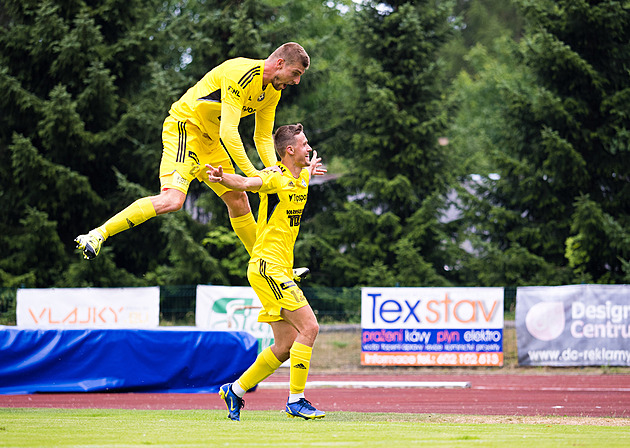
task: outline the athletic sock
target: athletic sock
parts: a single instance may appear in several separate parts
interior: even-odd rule
[[[256,222],[251,211],[248,214],[230,219],[234,231],[245,247],[250,256],[256,239]]]
[[[96,229],[102,234],[104,239],[140,224],[151,218],[156,216],[156,212],[149,197],[145,197],[137,200],[126,208],[111,218],[100,227]]]
[[[303,394],[305,388],[310,366],[310,361],[312,353],[312,347],[307,346],[298,342],[294,342],[290,350],[290,394]]]
[[[298,401],[302,398],[306,398],[305,397],[304,393],[300,393],[298,394],[290,394],[288,400],[288,402],[289,404],[294,403]]]
[[[231,387],[232,392],[236,395],[241,398],[245,395],[246,391],[246,390],[243,389],[238,382],[239,381],[235,381],[230,387]]]
[[[282,363],[279,361],[273,353],[270,347],[266,347],[257,357],[255,361],[241,376],[233,385],[232,391],[239,396],[242,397],[246,391],[252,388],[276,371]],[[239,395],[240,390],[242,390],[243,395]],[[237,391],[237,384],[240,389]]]

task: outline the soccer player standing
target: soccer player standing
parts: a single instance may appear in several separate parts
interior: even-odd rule
[[[160,194],[139,199],[100,226],[83,235],[78,236],[75,241],[87,260],[98,256],[103,241],[111,236],[140,224],[155,216],[180,210],[184,204],[190,183],[194,179],[205,182],[225,203],[235,232],[250,254],[256,237],[256,225],[246,193],[242,191],[235,191],[219,183],[209,183],[204,172],[204,165],[222,166],[226,173],[235,173],[230,156],[246,176],[256,176],[258,172],[248,158],[238,131],[239,119],[255,113],[254,141],[259,155],[266,168],[275,166],[276,160],[272,136],[276,108],[283,90],[289,85],[297,85],[310,64],[310,57],[299,44],[291,42],[278,47],[266,60],[239,58],[228,60],[210,71],[171,106],[168,117],[164,121],[162,133],[163,149],[159,173],[161,188]]]
[[[319,328],[316,317],[301,290],[293,280],[292,275],[294,245],[299,231],[302,214],[307,200],[309,182],[312,175],[325,173],[316,152],[309,158],[311,150],[301,124],[281,126],[274,135],[274,143],[281,160],[278,164],[280,170],[262,170],[253,177],[244,177],[224,172],[221,166],[215,167],[208,165],[208,179],[236,191],[254,191],[260,193],[260,203],[256,239],[249,263],[247,275],[250,283],[263,305],[257,321],[270,323],[274,336],[274,344],[262,351],[254,362],[236,382],[221,386],[219,394],[226,403],[230,419],[239,421],[245,392],[269,376],[286,360],[290,358],[290,393],[285,410],[288,416],[309,419],[323,418],[325,413],[315,408],[303,395],[308,375],[312,350]]]

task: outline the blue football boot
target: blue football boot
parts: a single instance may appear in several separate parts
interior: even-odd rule
[[[309,401],[304,398],[302,398],[294,403],[287,403],[286,408],[286,412],[288,416],[292,418],[299,417],[308,420],[312,419],[316,419],[325,417],[325,412],[316,409]]]
[[[240,421],[240,411],[244,406],[244,400],[236,395],[232,390],[231,383],[226,383],[220,387],[219,396],[225,401],[228,411],[229,411],[228,418],[235,421]]]

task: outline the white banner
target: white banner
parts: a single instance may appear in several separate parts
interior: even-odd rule
[[[153,328],[159,326],[159,308],[160,294],[159,287],[144,287],[140,288],[61,288],[39,289],[17,289],[17,308],[16,312],[17,326],[30,328],[37,327],[96,328]]]
[[[503,321],[504,315],[503,288],[452,288],[448,287],[390,288],[362,288],[361,316],[362,332],[362,365],[419,365],[460,366],[503,366]]]
[[[251,334],[259,340],[259,351],[273,344],[274,339],[271,326],[266,323],[258,323],[257,318],[262,304],[251,287],[238,287],[220,286],[198,285],[196,295],[196,326],[203,329],[220,330],[245,331]]]
[[[575,366],[598,365],[630,366],[630,285],[610,285],[583,284],[547,287],[521,287],[517,288],[516,320],[519,365],[550,366]]]
[[[375,288],[362,288],[362,302],[361,323],[363,329],[380,328],[401,328],[405,329],[432,328],[451,328],[455,329],[484,328],[503,328],[503,287],[417,287]]]

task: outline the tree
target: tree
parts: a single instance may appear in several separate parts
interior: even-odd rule
[[[497,179],[486,179],[471,186],[476,194],[467,197],[466,211],[473,230],[471,237],[480,260],[491,266],[504,266],[504,275],[495,275],[490,283],[538,284],[556,284],[575,281],[618,282],[627,278],[628,249],[620,242],[627,238],[629,219],[627,208],[629,189],[624,167],[630,163],[630,157],[627,125],[629,113],[630,75],[627,64],[630,48],[628,29],[630,10],[618,2],[530,1],[518,1],[527,20],[525,36],[517,46],[504,41],[510,65],[494,64],[479,65],[479,79],[471,82],[490,94],[483,103],[492,117],[484,134],[492,157],[491,164],[501,176]],[[520,265],[521,276],[515,277],[508,271]]]
[[[517,40],[522,36],[523,20],[518,10],[512,1],[498,0],[457,0],[452,19],[458,32],[453,34],[440,53],[446,64],[448,77],[453,78],[463,70],[473,74],[475,68],[467,62],[466,56],[472,47],[480,45],[491,51],[494,45],[494,41],[500,37],[507,36]]]
[[[2,195],[2,216],[0,220],[0,248],[5,255],[0,263],[6,283],[51,287],[74,260],[72,237],[102,217],[110,204],[104,197],[116,187],[116,177],[110,166],[117,166],[122,170],[137,162],[135,151],[147,142],[127,114],[140,100],[143,87],[156,68],[151,60],[162,51],[163,35],[158,31],[165,16],[159,14],[161,2],[104,2],[98,8],[90,7],[81,1],[59,2],[49,0],[42,2],[2,2],[0,39],[1,55],[0,85],[5,93],[0,100],[0,109],[6,124],[0,131]],[[110,274],[124,273],[119,267]],[[26,279],[25,272],[33,273]]]
[[[438,138],[445,128],[445,111],[442,104],[443,85],[440,66],[436,61],[438,51],[452,30],[448,21],[452,2],[417,2],[363,3],[353,15],[350,38],[358,58],[352,74],[358,97],[349,108],[342,148],[347,171],[338,181],[338,189],[332,189],[326,211],[317,217],[320,238],[326,241],[319,244],[319,281],[327,279],[339,286],[362,284],[408,285],[449,283],[442,276],[444,261],[440,252],[442,234],[432,227],[416,233],[417,216],[429,214],[434,223],[438,221],[440,207],[434,204],[435,198],[446,192],[445,156],[441,153]],[[421,275],[409,276],[408,266],[405,261],[430,265]]]
[[[2,182],[0,229],[0,278],[5,285],[52,286],[216,282],[245,285],[247,253],[233,235],[224,204],[203,185],[193,184],[183,212],[150,220],[138,230],[121,233],[107,242],[98,258],[87,264],[74,249],[73,237],[97,225],[139,197],[158,193],[157,170],[161,155],[160,129],[171,103],[214,66],[233,56],[264,58],[279,45],[290,40],[305,41],[314,62],[311,69],[314,96],[307,98],[305,87],[286,91],[276,123],[299,121],[331,141],[341,122],[332,112],[348,103],[343,95],[335,96],[322,108],[319,101],[327,95],[319,89],[329,81],[328,74],[343,78],[320,54],[343,58],[343,52],[336,52],[335,40],[342,35],[342,13],[322,2],[315,5],[305,0],[288,2],[243,0],[238,2],[132,0],[125,2],[107,0],[96,5],[82,0],[65,1],[19,2],[10,0],[0,5],[0,85],[5,93],[0,100],[0,111],[6,124],[0,131],[0,178]],[[253,132],[253,119],[244,119],[240,128],[252,160],[258,159],[248,138]],[[337,91],[345,93],[347,83],[337,83]]]

